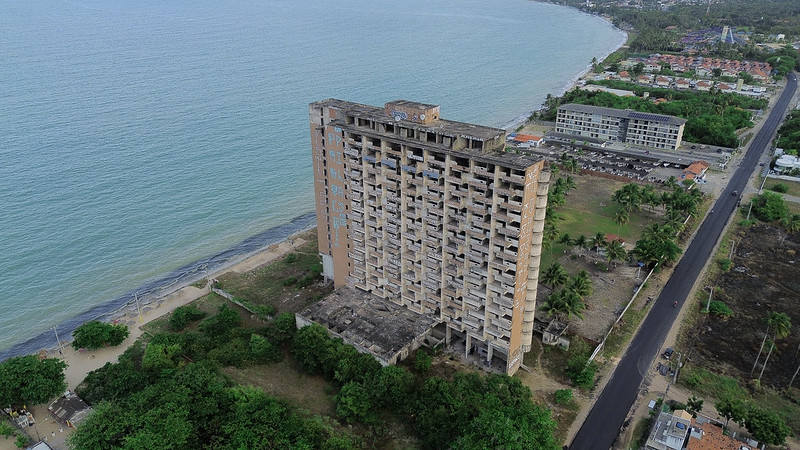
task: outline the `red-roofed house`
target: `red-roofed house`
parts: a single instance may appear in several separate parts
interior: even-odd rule
[[[620,81],[629,81],[631,80],[630,75],[628,71],[623,70],[618,73]]]
[[[656,83],[658,86],[662,86],[667,87],[670,85],[670,79],[666,77],[662,76],[658,76],[656,79]]]
[[[514,142],[518,144],[522,147],[538,147],[542,143],[543,137],[534,135],[524,134],[517,134],[513,139]]]
[[[702,161],[695,161],[688,166],[683,172],[680,179],[689,180],[698,180],[703,179],[706,172],[709,166],[708,162]]]
[[[710,91],[711,87],[712,87],[712,83],[708,81],[702,80],[703,81],[698,81],[696,85],[696,88],[701,91]]]
[[[689,450],[741,450],[747,446],[743,443],[723,434],[722,428],[709,422],[700,423],[700,421],[693,419],[686,449]]]

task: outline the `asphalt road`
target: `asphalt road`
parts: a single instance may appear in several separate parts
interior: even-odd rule
[[[594,449],[607,449],[612,447],[631,407],[637,396],[640,385],[656,357],[660,352],[666,336],[678,315],[679,309],[672,306],[676,299],[682,307],[685,301],[736,206],[739,197],[732,196],[733,190],[742,193],[764,151],[768,146],[784,116],[797,86],[796,74],[792,73],[788,76],[787,87],[774,106],[750,146],[739,167],[734,173],[713,208],[713,212],[706,217],[642,325],[592,409],[570,445],[570,450]]]

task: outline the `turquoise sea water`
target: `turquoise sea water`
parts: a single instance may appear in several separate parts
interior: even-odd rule
[[[600,19],[567,8],[521,0],[414,0],[399,2],[376,0],[311,1],[102,0],[0,2],[0,285],[0,358],[54,345],[56,324],[62,338],[81,321],[104,315],[130,300],[136,291],[148,302],[189,279],[202,277],[207,262],[212,269],[238,256],[277,241],[314,222],[307,104],[330,97],[377,105],[399,98],[441,105],[443,118],[508,127],[539,106],[548,93],[558,94],[593,58],[600,58],[621,44],[625,35]]]

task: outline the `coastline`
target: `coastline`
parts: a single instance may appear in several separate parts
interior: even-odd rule
[[[119,309],[113,321],[127,325],[130,333],[124,342],[117,346],[104,348],[92,351],[79,351],[72,348],[68,342],[62,341],[60,348],[57,344],[51,348],[39,351],[38,354],[62,359],[68,364],[65,372],[68,389],[73,390],[81,383],[88,373],[101,367],[109,362],[113,362],[144,333],[143,325],[165,316],[177,308],[192,302],[210,293],[210,283],[201,288],[190,283],[181,286],[152,302],[140,305],[141,315],[135,305]],[[239,257],[236,261],[208,272],[209,280],[218,277],[225,273],[246,273],[284,256],[307,242],[303,237],[314,228],[306,228],[288,236],[280,242],[273,243],[255,252]],[[205,274],[201,279],[205,279]]]
[[[73,351],[68,344],[72,331],[86,321],[95,320],[124,323],[130,326],[132,336],[121,345],[112,349],[103,349],[78,355],[69,355],[76,358],[84,375],[110,361],[113,354],[113,360],[140,335],[139,325],[167,314],[177,307],[186,304],[207,293],[207,288],[201,289],[191,285],[199,280],[216,277],[228,271],[247,271],[267,263],[295,247],[285,248],[290,238],[315,227],[315,213],[311,212],[297,217],[286,224],[266,230],[225,251],[179,268],[130,292],[81,313],[56,327],[58,338],[52,328],[43,331],[36,336],[0,352],[0,362],[13,356],[46,352],[49,356],[61,354],[65,358]],[[623,34],[620,39],[610,50],[596,59],[601,62],[624,45],[628,38],[628,33],[616,27],[605,17],[592,14],[573,8],[585,14],[601,18]],[[559,91],[548,93],[559,96],[574,88],[583,77],[592,69],[589,63],[583,70],[568,80]],[[541,103],[537,109],[532,109],[518,116],[503,128],[510,130],[527,123],[531,113],[541,108]],[[143,317],[137,325],[137,297]],[[82,360],[95,360],[99,365],[86,367]],[[69,369],[70,377],[78,376]]]
[[[125,318],[137,312],[137,302],[142,311],[157,308],[174,296],[186,291],[194,283],[200,280],[217,276],[263,256],[293,237],[316,227],[316,212],[309,212],[296,217],[286,224],[270,228],[249,238],[230,248],[216,254],[185,265],[174,270],[116,298],[108,300],[102,304],[81,312],[56,327],[44,330],[37,335],[0,352],[0,362],[11,357],[39,353],[43,351],[51,352],[61,347],[66,347],[71,340],[71,333],[79,326],[87,321],[96,320],[107,322],[131,322]]]
[[[569,5],[562,5],[546,1],[538,0],[534,0],[540,3],[545,3],[572,9],[586,15],[600,18],[615,30],[619,31],[622,35],[621,40],[616,43],[614,47],[601,56],[597,57],[598,64],[603,62],[609,56],[624,46],[627,42],[629,38],[628,32],[616,27],[610,19],[604,16],[589,13]],[[527,112],[517,116],[501,127],[507,131],[512,132],[516,130],[519,126],[523,126],[528,122],[531,115],[535,112],[541,110],[545,103],[541,102],[535,109],[530,109]],[[553,93],[546,93],[555,96],[562,96],[567,92],[575,88],[580,80],[593,68],[591,63],[576,75],[568,80],[562,88]]]

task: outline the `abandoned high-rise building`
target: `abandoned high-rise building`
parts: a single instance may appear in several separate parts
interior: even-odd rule
[[[382,108],[331,99],[310,104],[310,125],[316,198],[318,236],[325,277],[344,290],[335,295],[341,302],[357,296],[363,307],[318,304],[298,314],[298,323],[319,322],[360,349],[371,352],[387,365],[419,346],[419,335],[437,330],[448,344],[453,339],[463,340],[467,353],[476,350],[489,361],[500,357],[508,374],[515,373],[532,342],[541,248],[549,174],[543,171],[543,159],[505,151],[505,130],[440,119],[439,106],[400,100],[388,103]],[[362,310],[372,310],[375,316],[355,325]],[[397,307],[412,316],[399,317]],[[392,343],[394,334],[405,343]],[[390,306],[376,306],[379,301]]]

